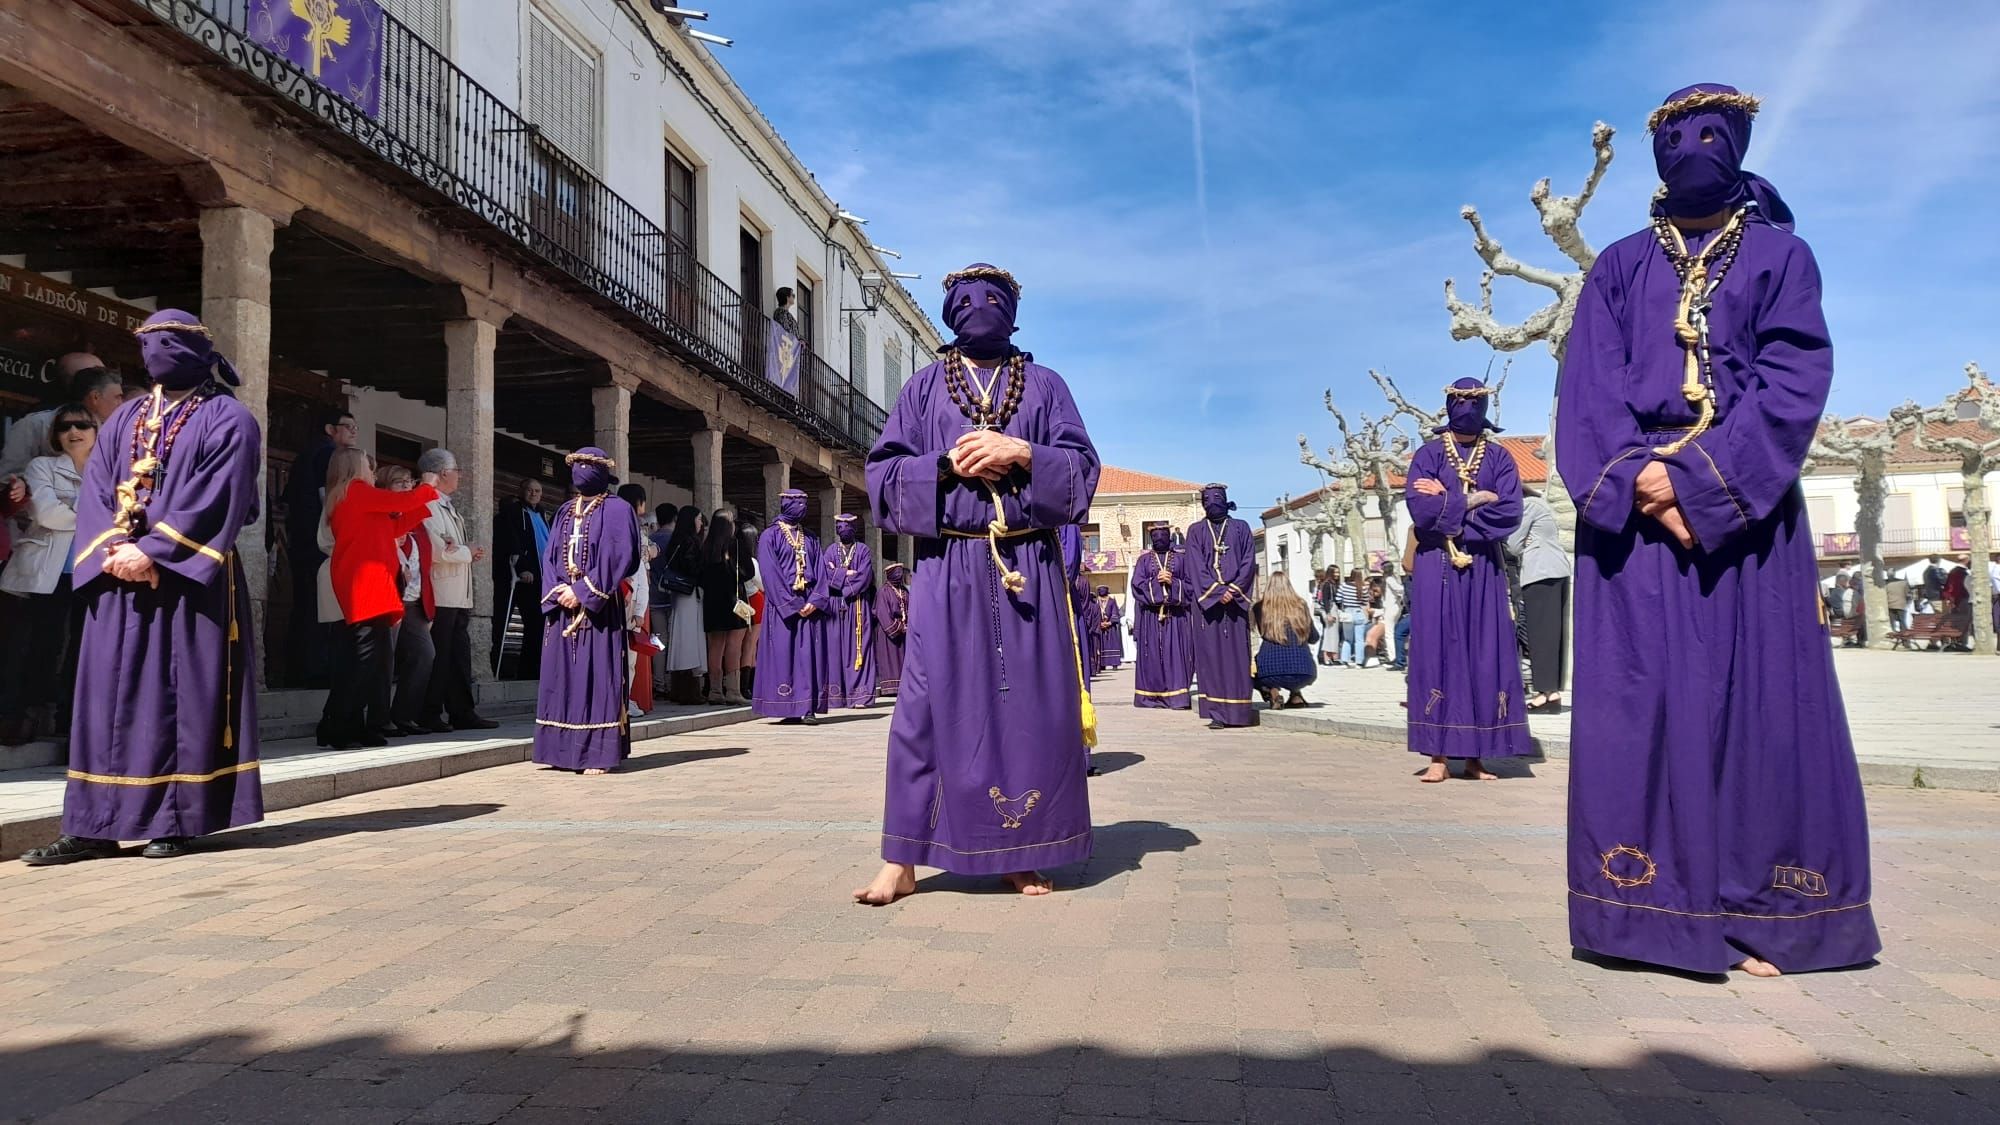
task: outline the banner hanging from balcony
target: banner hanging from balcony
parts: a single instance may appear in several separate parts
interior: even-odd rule
[[[318,83],[351,102],[369,116],[376,116],[380,106],[384,18],[377,0],[250,0],[248,28],[250,38],[289,61]]]
[[[774,321],[766,321],[767,337],[767,352],[764,370],[767,378],[781,389],[796,398],[800,390],[800,374],[803,358],[803,350],[800,339]]]

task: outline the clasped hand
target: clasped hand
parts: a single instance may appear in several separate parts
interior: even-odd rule
[[[159,585],[159,576],[153,561],[136,543],[124,542],[115,547],[101,568],[117,580],[147,584],[155,588]]]
[[[1640,513],[1656,521],[1685,548],[1692,549],[1696,544],[1680,508],[1672,480],[1663,462],[1656,460],[1646,466],[1635,479],[1635,506]]]
[[[954,473],[960,477],[996,481],[1002,478],[1015,467],[1026,469],[1031,466],[1032,446],[1024,440],[1008,436],[993,430],[970,430],[958,439],[950,453]]]
[[[1419,493],[1428,496],[1444,495],[1448,489],[1442,482],[1434,478],[1417,478],[1411,486]],[[1468,494],[1466,500],[1467,509],[1472,509],[1496,502],[1499,498],[1497,494],[1489,490],[1477,490]]]
[[[579,609],[581,604],[579,599],[570,585],[564,584],[551,589],[551,593],[562,608],[573,610]]]

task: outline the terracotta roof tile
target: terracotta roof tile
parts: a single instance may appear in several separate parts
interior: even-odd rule
[[[1157,493],[1196,493],[1203,485],[1148,473],[1106,465],[1101,470],[1097,491],[1098,495],[1119,495]]]

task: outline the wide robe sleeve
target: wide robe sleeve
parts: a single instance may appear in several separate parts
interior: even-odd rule
[[[1240,601],[1248,602],[1254,596],[1256,584],[1256,565],[1253,537],[1247,521],[1232,518],[1225,527],[1225,543],[1229,548],[1224,554],[1224,580]]]
[[[1158,582],[1158,558],[1149,550],[1141,556],[1135,565],[1130,581],[1134,606],[1141,609],[1158,607],[1164,601]]]
[[[1664,461],[1688,527],[1703,550],[1715,551],[1773,513],[1797,481],[1828,396],[1832,375],[1832,348],[1821,304],[1821,277],[1815,260],[1807,244],[1793,240],[1781,265],[1770,275],[1754,323],[1755,354],[1741,392],[1718,423]]]
[[[840,576],[838,593],[841,598],[851,600],[862,596],[874,587],[874,565],[872,554],[866,544],[857,544],[853,558],[851,572]]]
[[[927,418],[931,390],[937,386],[936,363],[917,375],[899,396],[865,465],[865,476],[876,523],[889,532],[934,538],[941,532],[945,480],[936,466],[943,449],[928,449]]]
[[[1460,536],[1464,528],[1467,498],[1456,475],[1445,462],[1440,441],[1433,441],[1422,447],[1412,458],[1405,485],[1405,502],[1413,528],[1421,534],[1436,539]],[[1428,495],[1416,489],[1416,482],[1424,479],[1436,480],[1444,486],[1444,492],[1438,495]]]
[[[563,557],[569,535],[569,526],[573,518],[573,503],[566,503],[559,509],[542,555],[540,609],[545,616],[562,612],[562,608],[552,596],[556,588],[568,583]]]
[[[213,399],[214,416],[207,420],[196,448],[177,447],[175,462],[167,467],[172,479],[147,509],[147,532],[135,542],[158,568],[205,587],[221,579],[240,530],[257,517],[257,479],[263,456],[261,435],[253,416],[232,398]]]
[[[1504,447],[1497,440],[1489,442],[1478,479],[1482,490],[1493,492],[1497,500],[1465,512],[1459,537],[1462,544],[1483,543],[1503,543],[1522,522],[1522,494],[1517,465]]]
[[[900,600],[893,586],[883,585],[874,596],[873,613],[878,626],[891,636],[900,635],[897,624],[900,606]]]
[[[1627,334],[1613,310],[1624,303],[1620,258],[1608,252],[1597,260],[1584,284],[1567,341],[1558,380],[1555,451],[1558,468],[1574,500],[1579,519],[1613,535],[1624,531],[1635,514],[1635,479],[1650,459],[1650,450],[1628,404],[1625,389],[1630,358]]]

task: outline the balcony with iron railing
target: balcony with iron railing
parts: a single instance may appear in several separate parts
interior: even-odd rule
[[[1908,528],[1886,528],[1882,530],[1880,549],[1885,557],[1911,557],[1944,552],[1963,552],[1971,549],[1972,541],[1969,529],[1961,525],[1947,528],[1912,529]],[[1820,535],[1820,557],[1825,558],[1859,557],[1860,542],[1858,532],[1841,532],[1825,532]],[[1994,543],[1989,543],[1987,549],[1992,551]]]
[[[547,264],[692,366],[789,420],[823,444],[866,453],[886,422],[885,411],[853,383],[811,352],[801,354],[796,396],[765,377],[772,321],[703,265],[687,243],[661,228],[419,36],[385,12],[381,17],[380,85],[368,110],[320,83],[252,36],[253,0],[133,0],[303,115],[404,174],[390,177],[407,188],[444,197],[508,243]]]

